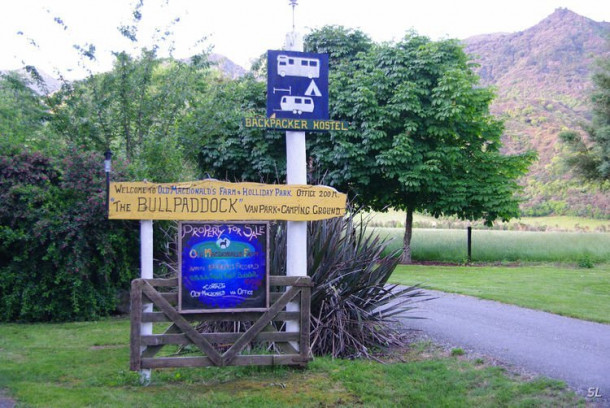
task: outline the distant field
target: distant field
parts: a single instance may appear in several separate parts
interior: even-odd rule
[[[472,243],[472,262],[528,262],[603,263],[610,262],[610,233],[562,232],[537,232],[515,231],[473,230]],[[465,230],[438,229],[425,229],[417,228],[413,230],[412,247],[413,260],[422,261],[456,262],[461,263],[467,260],[467,234]],[[375,233],[395,239],[390,245],[390,249],[396,249],[402,247],[402,238],[405,231],[401,228],[374,228]]]
[[[507,230],[557,231],[590,232],[610,232],[610,220],[603,220],[579,217],[561,216],[554,216],[550,217],[528,217],[512,220],[508,223],[497,222],[492,229]],[[416,228],[462,229],[466,228],[468,223],[452,217],[447,217],[438,219],[433,217],[421,214],[414,214],[414,223]],[[401,211],[390,210],[384,213],[375,212],[367,214],[370,218],[370,225],[376,227],[404,227],[405,221],[405,213]],[[481,222],[472,222],[473,228],[485,228]]]

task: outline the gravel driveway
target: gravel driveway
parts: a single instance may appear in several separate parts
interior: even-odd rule
[[[467,296],[431,291],[426,291],[438,299],[419,303],[417,309],[410,314],[427,318],[420,320],[405,319],[405,325],[410,328],[419,329],[433,341],[452,347],[460,347],[467,351],[479,353],[492,357],[503,363],[551,378],[562,380],[597,406],[610,407],[610,325],[594,323]]]

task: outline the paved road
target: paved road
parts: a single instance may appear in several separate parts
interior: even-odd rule
[[[420,303],[412,314],[427,318],[422,320],[404,320],[408,327],[422,330],[428,337],[437,342],[490,356],[504,363],[555,379],[563,380],[582,395],[596,395],[590,400],[604,407],[610,407],[610,325],[589,322],[466,296],[429,291],[437,299]]]
[[[6,392],[5,390],[0,388],[0,408],[14,408],[16,404],[16,402],[12,399],[7,396],[6,397]]]

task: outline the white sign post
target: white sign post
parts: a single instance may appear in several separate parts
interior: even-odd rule
[[[141,247],[140,251],[141,255],[141,279],[153,279],[153,220],[140,220],[140,233]],[[140,371],[140,382],[146,385],[150,383],[151,377],[151,369],[144,369]],[[153,322],[149,323],[141,323],[141,335],[152,335],[153,331]],[[152,303],[143,303],[143,312],[153,312],[153,307]],[[142,346],[142,353],[147,346]]]
[[[287,276],[307,276],[307,221],[287,221]],[[287,184],[307,184],[306,155],[305,131],[286,131],[286,140],[287,178]],[[303,51],[303,44],[301,39],[295,31],[287,34],[286,38],[285,49],[289,51]],[[286,327],[286,332],[299,332],[299,321],[288,321]],[[286,310],[290,312],[299,312],[299,301],[289,302]],[[298,348],[298,342],[291,342],[293,347]]]

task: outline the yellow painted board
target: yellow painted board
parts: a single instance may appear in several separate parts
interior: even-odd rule
[[[227,221],[232,220],[270,220],[311,221],[343,216],[346,210],[347,195],[327,186],[291,185],[274,185],[254,183],[234,183],[211,180],[175,183],[123,182],[110,182],[109,205],[109,219],[152,220],[188,220],[192,221],[207,220]]]

